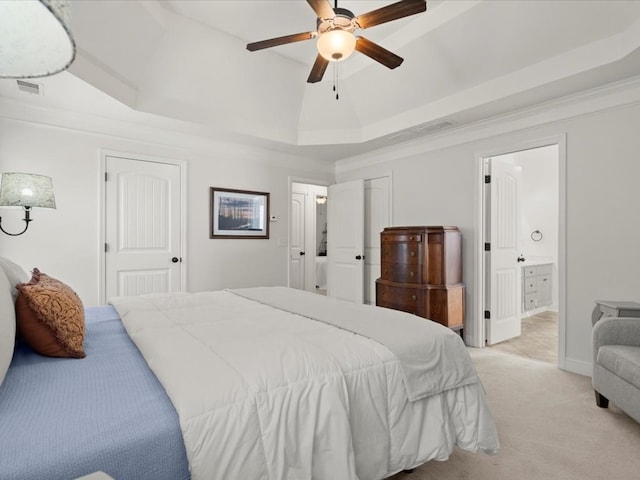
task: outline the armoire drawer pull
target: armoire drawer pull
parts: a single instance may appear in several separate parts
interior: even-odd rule
[[[417,296],[415,294],[411,296],[412,300],[417,300]]]
[[[409,271],[409,276],[411,277],[415,277],[413,276],[415,275],[413,271],[411,271],[410,273]],[[386,271],[385,272],[386,274]]]
[[[414,257],[416,255],[414,251],[411,251],[410,254],[411,257]]]

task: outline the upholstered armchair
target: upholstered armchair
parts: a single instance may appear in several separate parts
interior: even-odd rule
[[[610,400],[623,411],[640,423],[640,318],[627,318],[605,317],[595,323],[592,334],[593,348],[593,371],[592,384],[595,391],[597,405],[606,409]]]

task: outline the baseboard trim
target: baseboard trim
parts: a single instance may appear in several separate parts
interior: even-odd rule
[[[593,366],[591,362],[586,362],[581,360],[577,360],[572,358],[565,358],[564,365],[557,365],[560,369],[585,376],[592,377],[593,370]]]

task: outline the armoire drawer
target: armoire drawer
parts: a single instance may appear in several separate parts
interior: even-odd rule
[[[424,290],[404,287],[398,287],[376,282],[376,301],[377,305],[407,312],[422,316],[424,316],[425,308]]]
[[[422,280],[422,264],[398,263],[383,263],[381,266],[381,278],[388,281],[400,283],[419,284],[423,283]]]
[[[415,265],[422,264],[423,260],[423,248],[421,243],[407,242],[383,242],[381,245],[381,259],[383,263],[408,264]]]
[[[401,242],[405,243],[409,242],[413,242],[422,243],[422,234],[411,234],[407,233],[403,234],[395,233],[394,234],[381,232],[381,243],[388,243]]]

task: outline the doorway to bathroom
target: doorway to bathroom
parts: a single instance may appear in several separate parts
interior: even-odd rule
[[[558,364],[559,302],[559,257],[560,219],[559,144],[549,144],[544,146],[482,158],[485,177],[485,209],[484,213],[485,259],[485,333],[487,346],[514,354]]]

